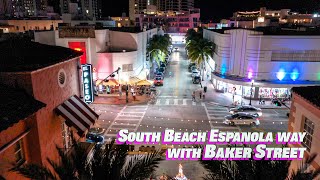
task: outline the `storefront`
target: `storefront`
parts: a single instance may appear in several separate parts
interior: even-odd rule
[[[276,97],[277,98],[286,98],[290,97],[290,91],[291,87],[279,87],[273,87],[271,86],[275,86],[275,84],[270,84],[271,88],[267,86],[270,85],[266,83],[256,82],[256,83],[236,81],[228,79],[223,79],[220,77],[215,76],[217,75],[212,74],[212,76],[211,80],[213,84],[214,88],[217,92],[233,94],[232,95],[233,98],[236,99],[240,97],[247,99],[251,98],[254,99],[259,99],[261,98],[265,100],[269,100]],[[278,86],[285,86],[282,84]]]

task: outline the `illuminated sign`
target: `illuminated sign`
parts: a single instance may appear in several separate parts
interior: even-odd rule
[[[88,103],[88,104],[92,103],[94,98],[93,93],[92,73],[92,65],[90,64],[83,64],[85,65],[81,65],[82,69],[83,88],[84,98],[84,102]]]
[[[60,27],[59,30],[59,38],[95,38],[95,31],[94,27],[71,27],[67,26],[69,27]]]

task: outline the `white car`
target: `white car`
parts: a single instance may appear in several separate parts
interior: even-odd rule
[[[191,77],[199,76],[200,74],[200,72],[196,69],[195,68],[192,72]]]
[[[260,125],[260,121],[258,117],[249,113],[236,113],[232,115],[229,115],[225,116],[225,119],[223,123],[229,125],[247,125],[256,126]]]
[[[241,105],[243,106],[238,106],[234,108],[231,108],[229,111],[230,114],[241,113],[239,112],[249,113],[254,115],[257,114],[258,116],[262,116],[262,110],[259,108],[249,105]]]

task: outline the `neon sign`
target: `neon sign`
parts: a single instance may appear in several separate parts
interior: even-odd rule
[[[86,102],[88,104],[92,103],[94,98],[93,94],[93,90],[92,73],[92,65],[90,64],[83,64],[85,65],[81,65],[82,70],[83,88],[84,98],[84,102]]]

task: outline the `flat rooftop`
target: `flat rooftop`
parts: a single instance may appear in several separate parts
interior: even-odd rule
[[[226,28],[218,29],[210,29],[210,31],[216,32],[221,34],[225,34],[225,31],[228,30],[239,29],[250,30],[254,31],[263,32],[263,35],[287,35],[298,36],[307,35],[305,36],[312,35],[316,35],[314,36],[320,35],[320,28],[301,27],[302,29],[301,30],[285,28],[277,27],[266,27],[250,28],[244,29],[246,28],[228,27],[224,27]]]
[[[292,90],[295,93],[299,95],[303,98],[310,102],[310,103],[314,105],[320,109],[320,86],[307,86],[305,87],[293,87]]]
[[[12,39],[5,40],[0,42],[0,72],[19,72],[32,71],[53,65],[62,62],[66,61],[73,58],[81,56],[83,53],[68,48],[57,46],[53,46],[42,44],[25,39],[21,38],[10,38]]]

